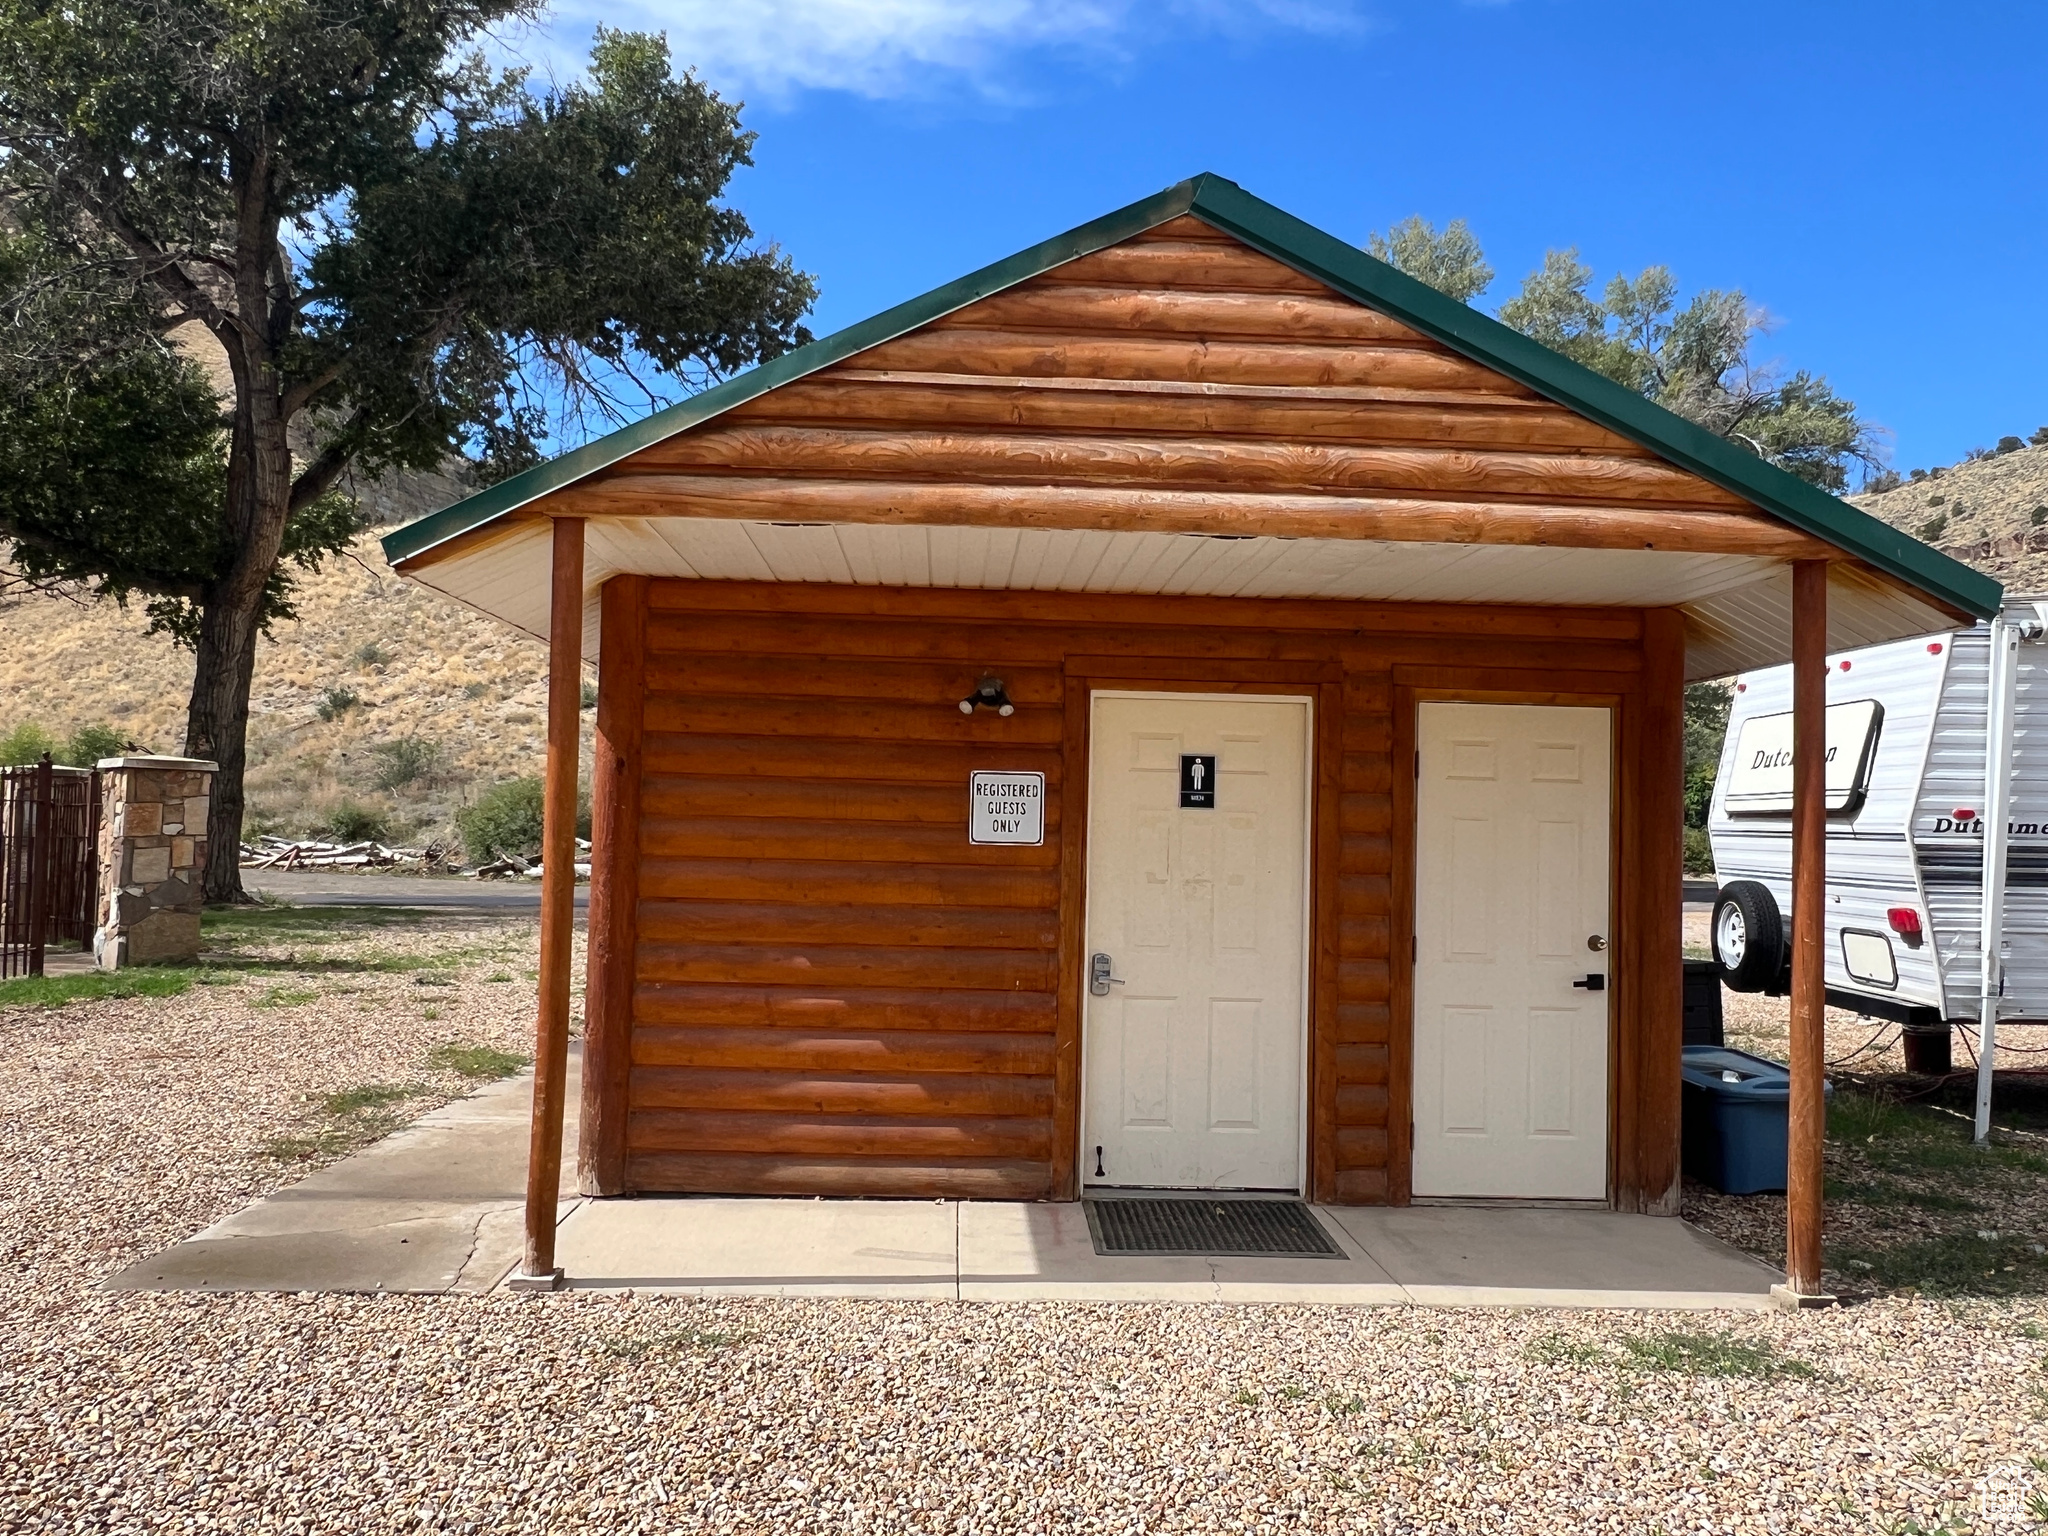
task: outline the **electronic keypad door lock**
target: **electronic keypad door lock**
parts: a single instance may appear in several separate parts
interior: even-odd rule
[[[1089,989],[1092,995],[1108,996],[1112,986],[1124,984],[1123,979],[1112,976],[1113,962],[1110,954],[1098,952],[1090,957]]]

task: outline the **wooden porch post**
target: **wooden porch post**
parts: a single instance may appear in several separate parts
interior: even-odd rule
[[[1792,565],[1793,762],[1790,1068],[1787,1189],[1787,1300],[1799,1305],[1826,1301],[1821,1286],[1824,1101],[1825,705],[1827,670],[1827,563],[1799,560]]]
[[[547,751],[544,792],[543,871],[534,1093],[526,1200],[525,1260],[510,1284],[517,1289],[554,1289],[562,1277],[554,1262],[562,1154],[574,907],[583,607],[584,521],[560,517],[553,522],[549,647]]]

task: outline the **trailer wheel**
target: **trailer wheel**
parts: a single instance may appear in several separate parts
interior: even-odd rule
[[[1783,921],[1769,888],[1755,881],[1734,881],[1721,889],[1712,914],[1711,933],[1712,947],[1724,984],[1736,992],[1762,992],[1779,978],[1786,959]]]

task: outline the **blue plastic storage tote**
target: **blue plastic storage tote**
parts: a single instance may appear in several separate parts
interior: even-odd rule
[[[1683,1047],[1682,1148],[1685,1173],[1729,1194],[1750,1194],[1785,1190],[1788,1134],[1789,1067],[1728,1047],[1699,1045]],[[1831,1098],[1833,1085],[1824,1085],[1824,1095]]]

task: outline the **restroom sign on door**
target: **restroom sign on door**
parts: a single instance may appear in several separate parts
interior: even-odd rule
[[[976,844],[1042,845],[1044,838],[1044,775],[1040,772],[974,771],[970,778],[970,842]]]
[[[1183,754],[1180,759],[1180,808],[1215,808],[1216,756],[1212,755]]]

